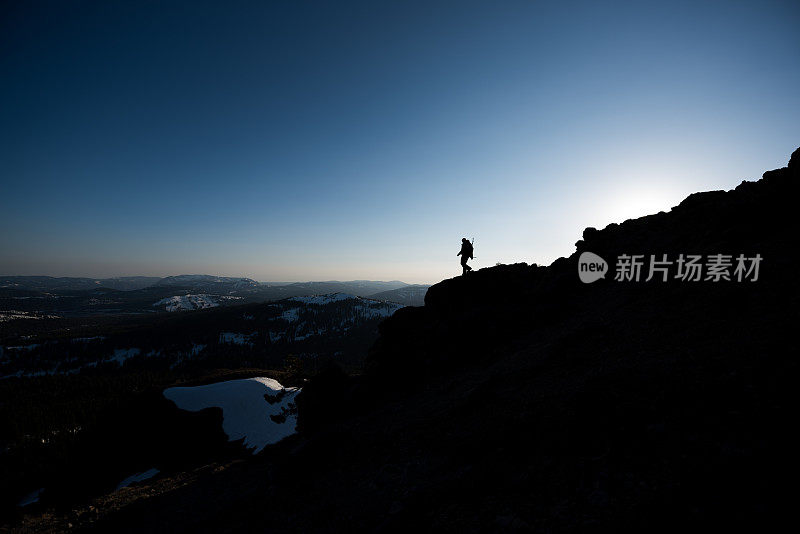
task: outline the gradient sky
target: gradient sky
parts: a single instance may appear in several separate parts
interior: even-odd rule
[[[2,2],[0,15],[0,274],[75,276],[160,275],[202,273],[250,277],[260,280],[398,279],[410,282],[432,282],[461,273],[456,255],[461,237],[476,237],[476,268],[520,261],[544,264],[571,253],[584,228],[668,209],[694,190],[728,189],[785,164],[800,141],[800,6],[796,1],[718,2],[504,2],[232,2],[39,2]]]

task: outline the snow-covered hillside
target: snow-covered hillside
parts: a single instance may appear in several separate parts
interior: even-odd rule
[[[70,339],[57,338],[21,337],[0,346],[0,379],[82,374],[112,373],[119,370],[154,369],[174,370],[199,365],[281,366],[285,357],[290,354],[310,361],[330,357],[336,360],[354,363],[362,361],[369,346],[376,335],[379,322],[395,313],[403,305],[355,296],[345,293],[290,298],[274,302],[255,305],[239,310],[226,307],[223,300],[238,298],[228,295],[191,294],[174,296],[160,300],[155,305],[161,309],[173,312],[207,308],[207,312],[197,313],[180,323],[156,322],[139,331],[112,334],[99,329]]]
[[[187,310],[203,309],[220,306],[212,295],[200,294],[198,295],[179,295],[165,298],[160,300],[153,304],[154,307],[164,306],[167,312]]]
[[[160,300],[153,304],[153,307],[163,307],[167,312],[186,311],[218,307],[223,300],[241,300],[242,297],[229,296],[225,295],[193,294],[178,295],[165,298]]]
[[[200,386],[167,388],[164,392],[164,396],[175,403],[181,410],[196,411],[212,407],[220,407],[223,413],[223,429],[231,441],[242,439],[245,447],[253,449],[253,454],[261,451],[266,445],[275,443],[295,432],[296,422],[296,410],[293,402],[299,388],[285,388],[276,380],[264,377],[235,380]]]

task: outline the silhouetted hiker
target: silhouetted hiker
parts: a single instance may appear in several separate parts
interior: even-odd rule
[[[465,275],[467,272],[472,270],[472,268],[466,264],[468,260],[473,258],[473,247],[472,243],[465,238],[462,238],[462,244],[460,252],[456,256],[461,255],[461,265],[463,269],[462,275]]]

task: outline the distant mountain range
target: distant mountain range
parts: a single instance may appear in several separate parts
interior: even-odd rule
[[[426,293],[430,286],[416,284],[414,285],[409,285],[399,288],[375,293],[369,296],[374,299],[400,303],[411,306],[423,306]]]
[[[103,279],[35,276],[16,276],[0,277],[0,322],[25,318],[33,319],[51,315],[62,316],[81,316],[184,311],[223,306],[281,300],[287,298],[342,293],[413,306],[422,306],[428,286],[407,284],[400,281],[376,281],[362,280],[282,283],[260,282],[247,278],[204,275],[180,275],[162,278],[144,277],[128,277]]]
[[[41,291],[65,291],[86,290],[100,288],[106,288],[127,291],[141,289],[151,286],[159,282],[163,278],[139,276],[108,278],[59,277],[41,276],[1,276],[0,281],[0,288]]]
[[[180,275],[178,276],[171,276],[161,279],[153,285],[161,287],[166,286],[188,288],[199,291],[231,293],[235,292],[257,290],[262,286],[254,280],[248,278],[228,277],[221,277],[209,275]]]
[[[0,276],[0,289],[10,289],[36,291],[78,291],[105,288],[123,291],[133,291],[153,287],[170,287],[215,293],[262,292],[279,298],[340,292],[350,293],[359,296],[369,296],[377,293],[412,287],[429,287],[409,284],[399,281],[373,281],[367,280],[304,282],[260,282],[244,277],[227,277],[199,274],[186,274],[161,278],[141,276],[106,278],[31,276]]]

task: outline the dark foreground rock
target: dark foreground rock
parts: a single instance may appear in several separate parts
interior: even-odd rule
[[[563,532],[749,528],[765,529],[787,516],[796,479],[794,431],[797,382],[798,255],[794,216],[800,178],[800,152],[794,153],[789,167],[766,173],[759,182],[744,182],[733,191],[693,194],[671,211],[584,232],[575,254],[544,267],[519,264],[486,269],[430,287],[424,307],[400,310],[384,324],[363,377],[347,377],[331,369],[312,382],[298,399],[301,432],[254,459],[132,504],[91,524],[99,532],[401,531],[433,529],[450,532],[522,531]],[[588,286],[577,279],[578,257],[581,251],[592,251],[611,263],[621,254],[698,254],[761,255],[760,278],[754,282],[615,282],[612,274]]]

